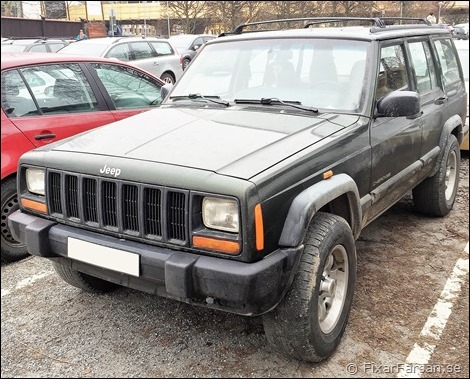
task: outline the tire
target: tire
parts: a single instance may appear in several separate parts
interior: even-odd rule
[[[160,78],[162,80],[166,83],[169,84],[174,84],[176,80],[175,79],[173,75],[169,73],[166,72],[162,74]]]
[[[275,309],[263,316],[263,322],[266,336],[268,340],[276,349],[281,348],[285,354],[300,360],[310,362],[319,362],[331,355],[338,345],[346,327],[352,302],[356,277],[356,251],[354,239],[350,227],[343,218],[335,215],[320,212],[315,215],[309,228],[302,257],[291,287],[282,301]],[[332,293],[332,297],[326,296]]]
[[[190,64],[191,60],[187,58],[186,57],[183,61],[182,66],[184,71],[186,69],[189,64]]]
[[[8,216],[19,209],[16,184],[16,177],[11,177],[1,182],[1,262],[15,262],[29,256],[26,245],[14,239],[11,233],[11,231],[8,225]]]
[[[459,182],[460,160],[460,151],[458,141],[454,135],[450,135],[446,143],[443,154],[438,164],[438,170],[436,174],[426,179],[413,190],[413,200],[415,210],[421,213],[429,215],[442,217],[448,214],[452,209],[456,198]]]
[[[115,290],[121,286],[114,283],[103,280],[80,272],[60,264],[56,262],[51,262],[56,272],[64,281],[73,286],[87,292],[94,293],[104,293],[111,292]]]

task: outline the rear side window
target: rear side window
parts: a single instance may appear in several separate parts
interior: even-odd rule
[[[436,72],[430,49],[428,42],[420,41],[422,42],[415,42],[409,43],[410,57],[416,78],[417,90],[418,93],[426,93],[437,87],[437,79]]]
[[[173,53],[173,51],[171,47],[168,43],[164,42],[150,42],[153,47],[155,50],[158,56],[163,55],[172,55]]]
[[[455,52],[453,48],[451,40],[447,39],[443,39],[441,40],[437,40],[434,42],[438,54],[438,58],[441,66],[444,84],[448,85],[460,80],[459,70],[456,57]]]

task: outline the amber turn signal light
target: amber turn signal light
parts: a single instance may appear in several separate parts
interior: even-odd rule
[[[255,217],[255,229],[256,245],[256,249],[259,251],[264,249],[264,229],[262,211],[261,204],[257,204],[255,207],[254,211]]]
[[[240,247],[238,242],[231,241],[199,236],[193,236],[192,244],[196,248],[200,248],[210,250],[214,250],[220,252],[232,254],[238,254]]]
[[[22,198],[24,199],[21,199],[21,203],[23,207],[39,212],[46,214],[47,214],[47,208],[46,204],[39,202],[26,199]]]
[[[331,178],[334,174],[332,170],[330,170],[324,173],[323,174],[323,179],[325,180]]]

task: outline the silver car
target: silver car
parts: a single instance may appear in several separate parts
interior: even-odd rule
[[[118,59],[129,63],[145,70],[160,78],[167,83],[175,83],[179,78],[183,72],[180,54],[176,50],[166,39],[147,37],[105,37],[103,38],[95,38],[79,41],[64,47],[58,53],[93,56]]]

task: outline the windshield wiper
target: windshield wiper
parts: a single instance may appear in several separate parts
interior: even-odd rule
[[[171,95],[170,100],[182,100],[186,99],[195,100],[204,100],[218,104],[226,106],[230,106],[230,104],[228,101],[220,99],[220,97],[218,96],[204,96],[198,93],[194,93],[184,96],[172,96]]]
[[[236,99],[233,101],[237,104],[257,104],[268,105],[279,104],[311,112],[318,113],[318,109],[310,107],[302,106],[300,101],[287,101],[289,100],[284,101],[277,98],[261,98],[260,100],[248,99]]]

